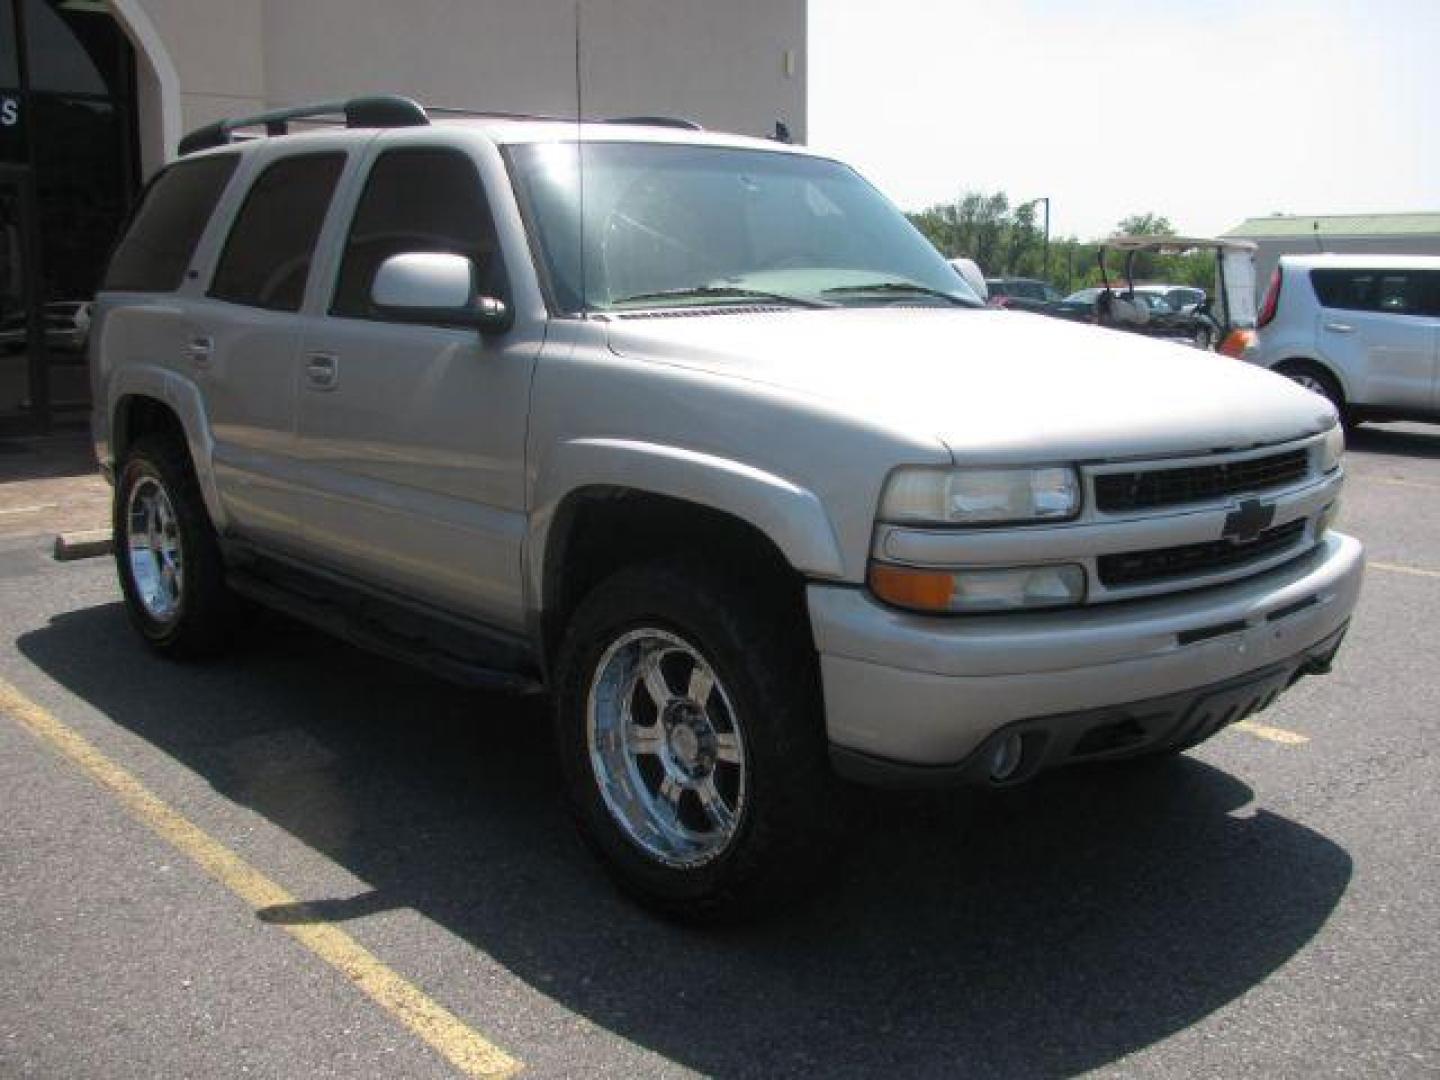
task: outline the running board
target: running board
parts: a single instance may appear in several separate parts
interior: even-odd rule
[[[235,592],[361,648],[422,669],[464,686],[522,694],[542,693],[544,687],[537,678],[507,666],[509,662],[520,668],[521,645],[501,640],[482,629],[367,590],[342,588],[327,576],[314,575],[282,563],[263,559],[228,568],[226,582]]]

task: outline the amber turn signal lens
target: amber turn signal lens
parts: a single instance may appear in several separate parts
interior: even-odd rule
[[[870,589],[878,598],[894,605],[917,610],[941,612],[949,610],[954,588],[954,573],[900,567],[872,562],[868,576]]]
[[[1217,351],[1221,354],[1233,358],[1239,358],[1244,351],[1255,339],[1255,331],[1241,328],[1233,330],[1226,336]]]

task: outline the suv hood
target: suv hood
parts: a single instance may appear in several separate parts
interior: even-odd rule
[[[1059,460],[1186,454],[1270,444],[1325,430],[1336,421],[1329,403],[1280,376],[1225,357],[1135,335],[1009,311],[893,307],[735,312],[718,308],[612,319],[608,328],[610,348],[618,355],[691,368],[757,382],[821,401],[912,435],[935,435],[960,458]]]

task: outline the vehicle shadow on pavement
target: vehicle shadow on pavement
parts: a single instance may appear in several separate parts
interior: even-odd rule
[[[129,631],[120,604],[66,613],[18,640],[24,656],[112,720],[163,751],[233,801],[257,811],[372,886],[357,897],[311,897],[296,907],[262,912],[267,921],[341,920],[411,907],[587,1020],[685,1066],[713,1075],[1067,1075],[1103,1065],[1183,1029],[1246,992],[1304,947],[1335,909],[1352,875],[1352,860],[1333,841],[1282,816],[1248,806],[1253,794],[1243,782],[1190,756],[1140,767],[1074,770],[1006,794],[856,792],[849,856],[815,898],[760,925],[701,933],[654,920],[615,893],[575,839],[561,802],[542,701],[509,699],[453,688],[277,619],[235,656],[203,666],[178,666],[150,657]],[[484,1027],[487,1004],[472,982],[433,988],[444,1003]]]
[[[67,429],[52,435],[0,437],[0,484],[21,480],[52,479],[68,477],[93,477],[98,475],[98,466],[88,429]]]
[[[1346,433],[1347,450],[1420,458],[1440,458],[1440,428],[1434,432],[1416,431],[1412,427],[1398,428],[1369,425],[1363,425]]]

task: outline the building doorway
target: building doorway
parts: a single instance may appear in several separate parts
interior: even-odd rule
[[[38,308],[34,301],[33,244],[33,221],[28,188],[28,170],[0,165],[0,425],[24,428],[26,419],[36,414],[34,390],[44,382],[37,375],[44,364],[43,333],[39,325]]]
[[[86,358],[91,300],[138,183],[135,120],[135,61],[133,48],[103,0],[0,0],[0,434],[37,431],[88,421],[89,382]]]

